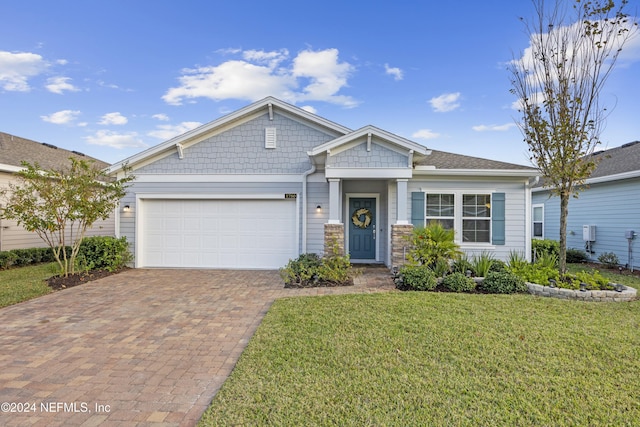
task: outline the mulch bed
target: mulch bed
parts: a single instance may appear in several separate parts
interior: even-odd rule
[[[100,270],[93,270],[93,271],[71,274],[66,277],[62,276],[54,276],[48,279],[47,280],[47,285],[55,291],[61,290],[80,285],[121,272],[127,268],[114,271]]]

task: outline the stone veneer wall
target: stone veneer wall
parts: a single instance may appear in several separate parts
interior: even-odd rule
[[[526,283],[529,293],[534,295],[564,299],[571,299],[587,301],[621,302],[636,300],[637,290],[633,288],[624,286],[622,292],[596,290],[584,291],[544,286],[532,283]]]
[[[410,249],[407,238],[412,235],[413,225],[409,225],[393,224],[391,227],[391,267],[400,267],[406,263],[406,255]]]
[[[339,251],[338,255],[342,256],[345,254],[344,241],[344,224],[334,224],[324,223],[324,256],[329,255],[333,253],[333,248],[334,240],[338,243]]]

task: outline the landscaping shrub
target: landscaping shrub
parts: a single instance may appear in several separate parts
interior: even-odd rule
[[[353,284],[353,279],[354,273],[350,263],[350,257],[339,255],[336,242],[331,252],[321,259],[316,253],[308,253],[300,255],[297,259],[289,261],[287,265],[280,269],[280,275],[285,283],[285,287],[290,288],[302,288],[318,286],[341,286]]]
[[[433,268],[433,270],[437,277],[443,277],[445,276],[450,272],[451,268],[449,261],[450,260],[443,259],[439,259],[436,263]]]
[[[606,268],[616,268],[619,264],[619,260],[616,254],[612,252],[605,252],[598,256],[598,261],[603,264]]]
[[[586,262],[588,261],[588,257],[585,251],[577,249],[572,248],[568,248],[566,254],[566,262],[569,263],[581,263]]]
[[[493,260],[493,262],[489,270],[489,272],[506,272],[508,267],[507,268],[507,264],[504,261],[500,260]]]
[[[466,254],[460,254],[454,261],[452,267],[452,272],[459,272],[465,275],[467,271],[471,271],[471,275],[475,275],[473,268],[472,262]]]
[[[17,261],[17,256],[14,252],[10,251],[4,251],[0,252],[0,269],[6,269],[15,264],[16,259]]]
[[[435,273],[425,265],[420,265],[416,266],[405,266],[400,269],[400,275],[402,279],[397,285],[398,289],[406,291],[427,291],[434,290],[437,285],[437,279]]]
[[[459,272],[456,272],[451,274],[444,277],[442,281],[442,286],[446,289],[453,292],[469,292],[475,289],[476,283],[472,278],[468,277],[464,274]]]
[[[508,272],[489,272],[482,283],[481,289],[489,293],[504,294],[508,294],[522,292],[526,292],[527,288],[524,280],[515,274]]]
[[[104,270],[112,272],[124,267],[131,259],[131,255],[128,249],[128,245],[125,237],[118,238],[107,236],[95,236],[83,239],[77,256],[78,268],[85,271],[96,270]]]
[[[552,254],[559,258],[559,242],[554,240],[548,239],[534,239],[531,241],[532,245],[532,259],[536,259],[544,254]]]
[[[525,265],[529,264],[522,252],[515,251],[514,249],[509,252],[509,256],[507,264],[509,269],[511,270],[520,268]]]
[[[538,284],[545,286],[549,284],[549,279],[559,280],[559,273],[556,267],[543,266],[538,264],[524,264],[517,267],[508,269],[510,272],[516,275],[525,281]]]
[[[584,271],[582,271],[575,274],[575,278],[576,278],[578,282],[587,284],[587,289],[592,290],[612,290],[615,288],[609,284],[609,280],[604,277],[597,271],[595,271],[591,274]]]
[[[472,270],[476,276],[481,277],[485,277],[490,270],[491,266],[494,261],[493,254],[484,251],[479,255],[473,255],[471,262],[472,266]]]
[[[458,246],[454,240],[455,232],[451,229],[446,229],[438,222],[434,222],[425,227],[416,227],[408,239],[411,246],[408,256],[409,262],[414,265],[424,265],[429,267],[433,267],[441,260],[449,261],[461,253]]]

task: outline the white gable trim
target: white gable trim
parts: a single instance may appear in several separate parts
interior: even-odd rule
[[[347,145],[361,138],[367,138],[369,133],[374,137],[384,140],[375,143],[386,142],[391,146],[396,146],[395,150],[399,152],[398,146],[406,152],[413,150],[416,154],[428,155],[432,152],[424,146],[375,127],[369,125],[328,142],[320,145],[312,149],[308,154],[311,156],[316,156],[331,151],[341,149],[343,145]],[[363,143],[361,139],[358,143]]]
[[[167,151],[175,152],[175,144],[182,144],[186,148],[205,139],[220,133],[238,124],[264,114],[268,114],[269,108],[284,112],[298,120],[303,119],[318,127],[341,134],[351,133],[350,129],[272,97],[268,97],[263,99],[222,117],[171,139],[115,164],[106,170],[110,174],[118,173],[123,170],[123,166],[127,165],[135,169],[157,160],[165,155]]]

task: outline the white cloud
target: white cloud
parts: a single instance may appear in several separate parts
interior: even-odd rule
[[[456,109],[460,106],[459,102],[458,102],[461,96],[460,91],[455,93],[446,93],[434,98],[430,99],[429,102],[434,110],[434,111],[439,112],[447,112],[452,111]]]
[[[422,129],[417,131],[412,134],[412,137],[418,139],[422,139],[426,140],[433,139],[440,137],[441,135],[429,129]]]
[[[63,110],[51,114],[47,116],[40,116],[43,121],[55,124],[68,124],[74,121],[81,113],[80,111],[68,110]]]
[[[84,137],[84,139],[90,144],[95,145],[106,146],[118,149],[129,148],[144,148],[148,146],[138,136],[137,132],[118,133],[106,130],[98,130],[95,135]]]
[[[30,53],[13,53],[5,51],[0,51],[0,87],[7,91],[13,91],[26,92],[30,90],[28,82],[29,78],[34,77],[42,73],[48,68],[49,64],[45,61],[41,55]]]
[[[149,132],[148,135],[162,140],[167,140],[184,133],[188,131],[197,128],[203,124],[199,122],[183,122],[177,125],[158,125],[156,130]]]
[[[156,114],[152,115],[152,118],[162,121],[170,121],[169,116],[163,113],[159,114]]]
[[[529,95],[529,98],[534,105],[536,104],[542,106],[542,105],[544,101],[544,94],[541,92],[536,92]],[[522,111],[524,108],[524,104],[522,99],[518,99],[511,104],[511,108],[514,110],[518,111]]]
[[[123,125],[127,123],[128,119],[119,112],[111,112],[113,113],[108,113],[102,116],[101,121],[98,123],[101,125]]]
[[[402,80],[403,78],[403,71],[399,68],[395,67],[391,67],[390,68],[388,64],[385,64],[385,70],[386,74],[393,76],[395,81]]]
[[[517,126],[516,125],[515,123],[506,123],[508,124],[498,125],[481,125],[473,126],[472,128],[473,130],[478,132],[491,131],[507,131],[512,128]]]
[[[312,106],[307,105],[305,106],[301,106],[300,108],[308,112],[313,114],[317,114],[317,109]]]
[[[317,101],[325,101],[348,107],[356,106],[357,102],[350,97],[337,94],[341,89],[347,86],[347,80],[355,68],[347,62],[339,62],[337,49],[328,49],[320,51],[305,50],[297,54],[295,58],[289,61],[289,52],[285,49],[269,52],[254,50],[242,51],[242,60],[229,60],[218,65],[183,70],[179,86],[168,89],[163,98],[168,104],[181,105],[184,101],[203,97],[215,100],[230,99],[240,99],[254,101],[271,95],[290,102]],[[225,53],[240,53],[232,50]]]
[[[54,77],[47,79],[47,85],[45,86],[47,90],[53,93],[59,94],[63,94],[64,91],[76,92],[80,90],[70,83],[71,78],[67,77]]]

